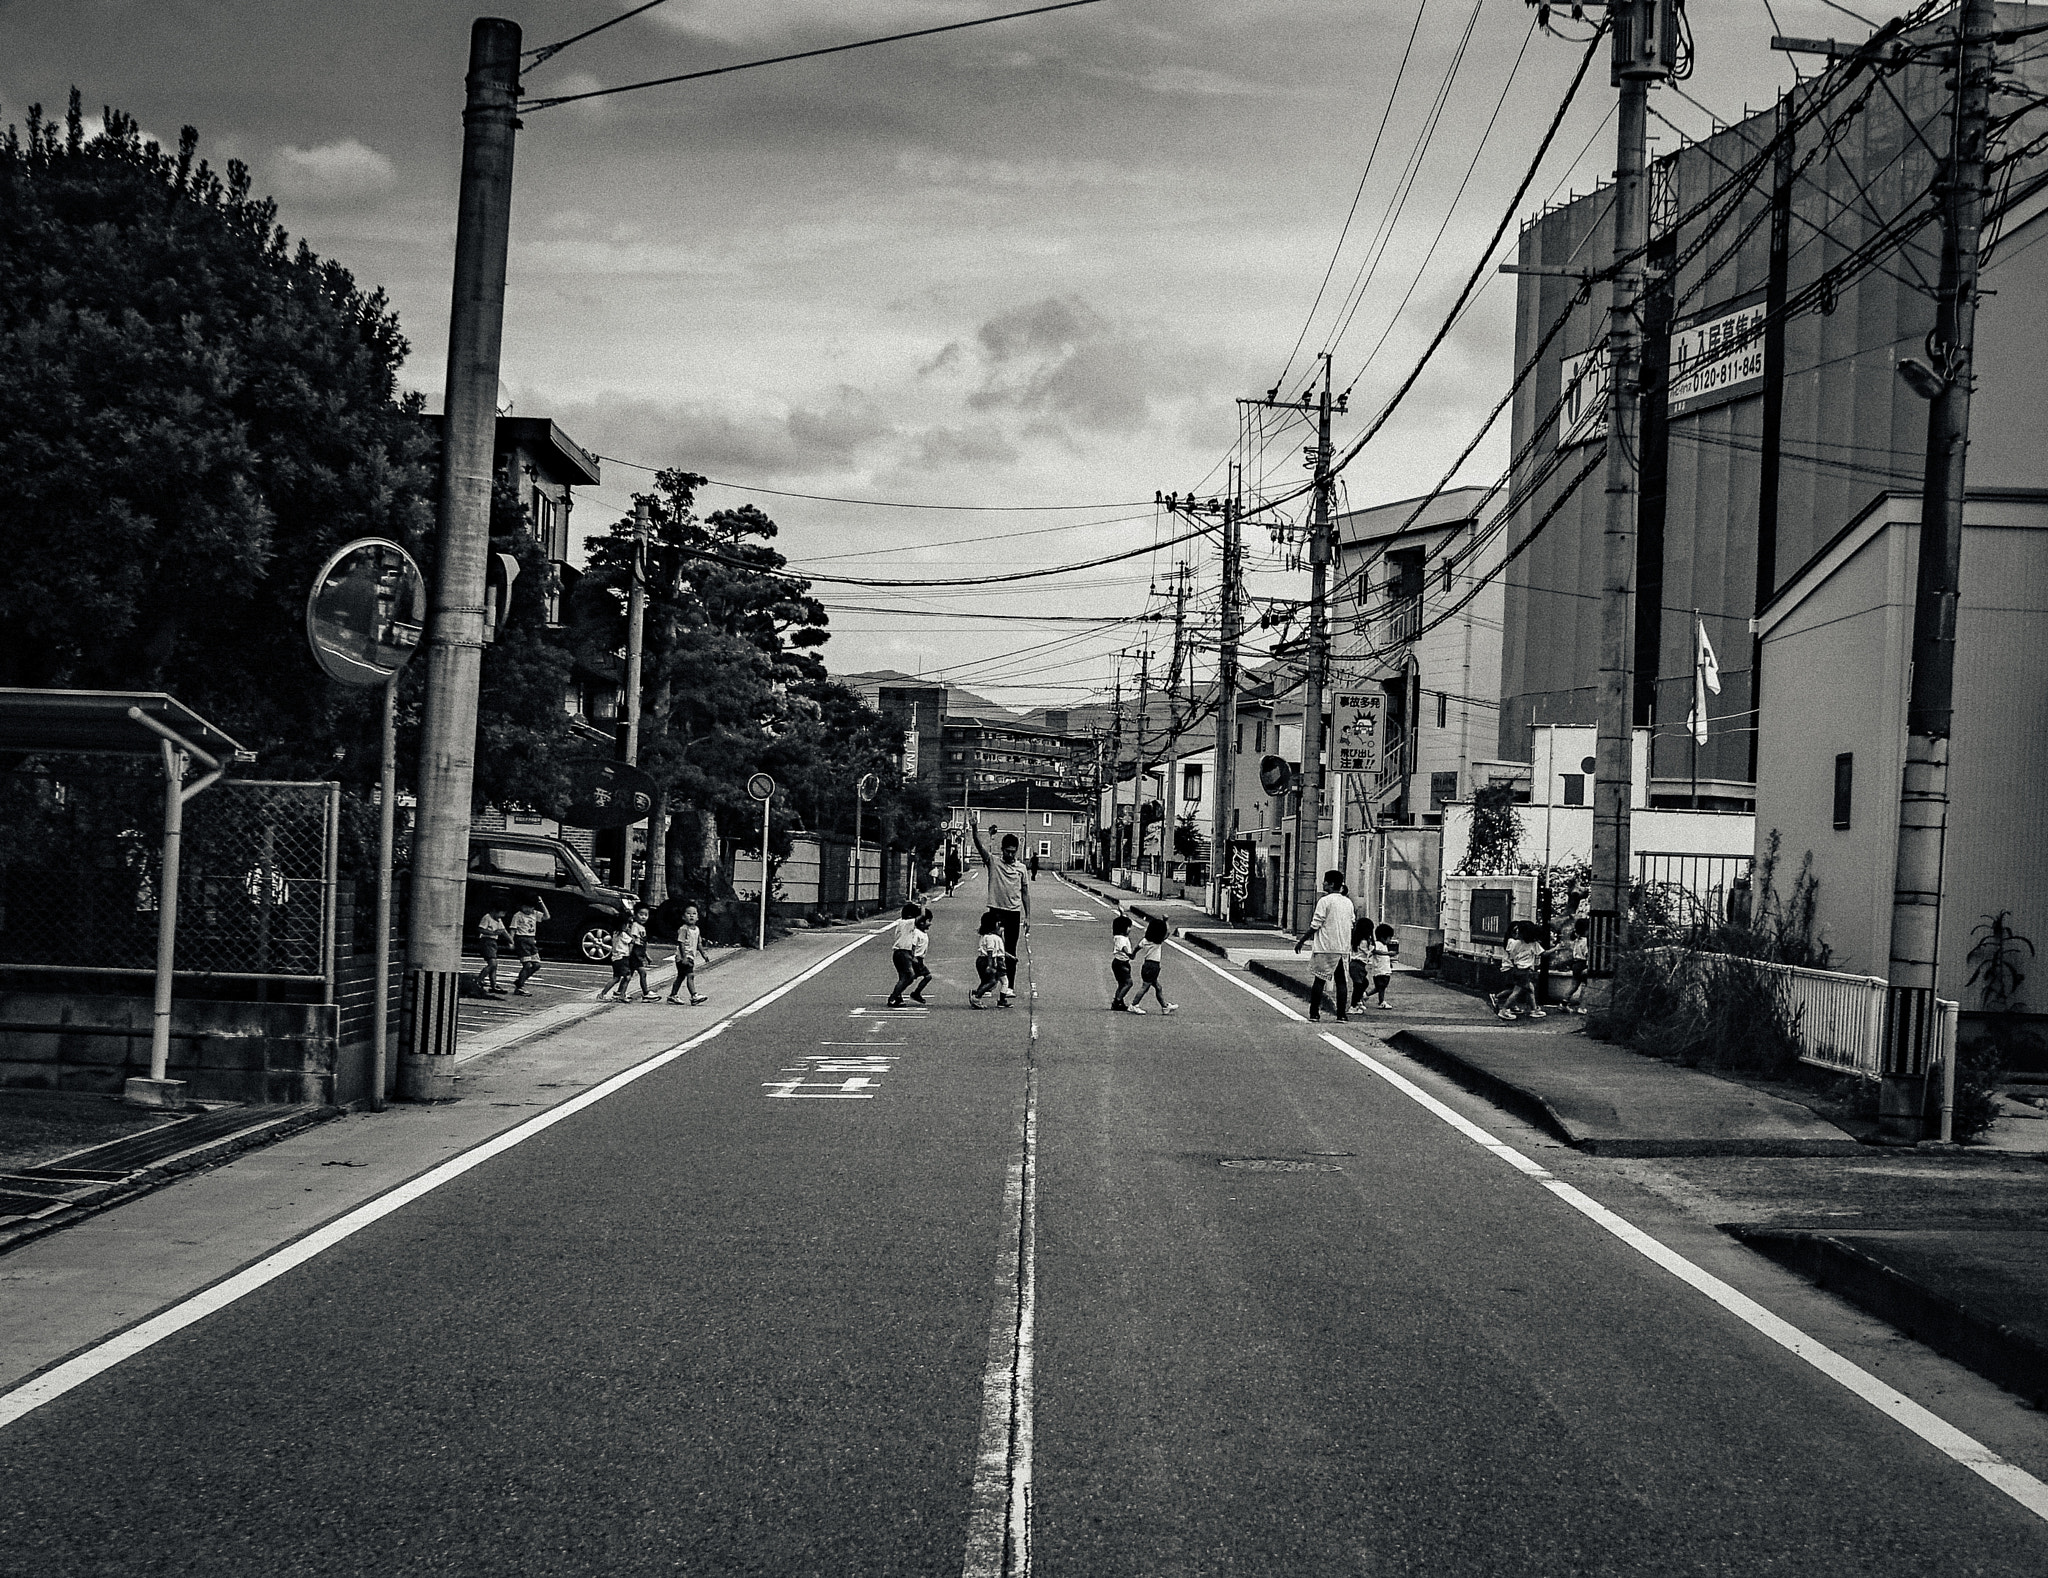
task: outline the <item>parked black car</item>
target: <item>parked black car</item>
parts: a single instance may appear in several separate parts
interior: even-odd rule
[[[542,950],[598,963],[608,958],[612,933],[638,902],[632,893],[604,885],[578,852],[559,838],[527,833],[471,833],[465,908],[465,947],[473,949],[478,921],[488,907],[502,906],[509,916],[531,892],[539,894],[550,913],[537,932]]]

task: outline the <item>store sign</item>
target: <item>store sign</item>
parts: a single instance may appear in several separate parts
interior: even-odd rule
[[[1669,338],[1667,413],[1674,417],[1758,392],[1763,384],[1765,305],[1759,300],[1676,329]]]
[[[1331,766],[1335,772],[1378,772],[1381,759],[1381,719],[1386,700],[1384,691],[1340,692],[1334,696],[1334,736]]]
[[[1608,385],[1606,348],[1604,344],[1579,355],[1565,358],[1561,370],[1561,391],[1563,402],[1560,409],[1557,448],[1563,449],[1603,439],[1607,430]]]
[[[1252,852],[1248,845],[1236,845],[1232,848],[1228,890],[1240,903],[1247,899],[1250,888]]]

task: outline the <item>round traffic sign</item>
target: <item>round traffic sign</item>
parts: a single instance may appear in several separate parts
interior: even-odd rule
[[[383,686],[396,676],[419,647],[427,624],[425,583],[419,567],[402,546],[384,539],[357,539],[333,552],[314,579],[307,606],[307,633],[315,660],[332,679],[355,686]]]
[[[756,772],[748,781],[748,792],[752,798],[765,802],[771,799],[775,791],[775,782],[769,774]]]

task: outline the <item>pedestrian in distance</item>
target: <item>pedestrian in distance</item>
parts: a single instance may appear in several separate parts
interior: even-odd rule
[[[999,1005],[1006,1005],[1013,995],[1016,964],[1021,948],[1021,933],[1028,933],[1030,921],[1029,886],[1026,869],[1018,859],[1019,841],[1016,835],[1003,835],[1000,842],[1000,858],[991,858],[978,826],[973,830],[977,849],[987,866],[986,909],[998,916],[1003,927],[1006,955],[1006,980],[999,994]],[[989,830],[992,836],[997,830],[992,826]]]
[[[918,936],[917,920],[923,912],[917,903],[905,903],[901,908],[898,919],[891,925],[891,958],[897,973],[897,981],[887,1000],[886,1007],[901,1007],[906,989],[918,976],[919,965],[913,940]]]
[[[1163,948],[1172,930],[1164,917],[1154,916],[1148,920],[1143,941],[1139,948],[1140,984],[1137,996],[1130,1004],[1129,1012],[1141,1014],[1146,1012],[1141,1005],[1148,991],[1156,997],[1161,1012],[1170,1015],[1177,1011],[1177,1006],[1167,1000],[1160,983]]]
[[[916,920],[916,929],[912,941],[912,965],[918,982],[908,993],[909,1001],[923,1005],[926,985],[933,977],[926,963],[929,941],[929,932],[933,917],[930,910],[922,909]]]
[[[479,950],[484,960],[484,965],[478,976],[480,986],[491,996],[507,995],[497,979],[497,962],[500,948],[511,944],[512,938],[506,925],[502,906],[494,906],[485,911],[479,922],[478,933]]]
[[[946,847],[944,861],[944,880],[946,897],[951,897],[961,878],[962,868],[961,850],[957,844],[949,840]]]
[[[1035,851],[1029,858],[1028,865],[1030,878],[1034,883],[1040,875],[1040,857]]]
[[[990,991],[998,991],[998,1004],[1007,1006],[1008,997],[1000,994],[1006,980],[1005,927],[998,911],[986,910],[981,918],[976,958],[976,968],[980,983],[969,999],[970,1007],[980,1009],[984,1006],[983,999]]]
[[[1586,919],[1576,919],[1570,922],[1569,935],[1558,951],[1564,954],[1570,969],[1571,984],[1560,1006],[1565,1013],[1584,1014],[1583,1000],[1590,972],[1590,927]]]
[[[676,1003],[682,994],[687,993],[689,1003],[694,1006],[708,1001],[708,995],[701,995],[696,991],[695,970],[700,957],[707,966],[710,961],[702,940],[699,911],[696,905],[688,904],[684,908],[677,934],[674,962],[675,974],[667,999],[670,1004]]]
[[[1313,943],[1309,1020],[1319,1022],[1327,985],[1334,981],[1335,1014],[1339,1022],[1347,1022],[1346,965],[1357,915],[1351,900],[1344,893],[1344,877],[1339,870],[1325,872],[1322,895],[1317,902],[1308,928],[1296,941],[1294,953]]]
[[[1541,955],[1540,932],[1531,921],[1510,922],[1508,938],[1505,946],[1508,987],[1501,992],[1489,995],[1488,1002],[1500,1019],[1511,1021],[1517,1017],[1516,1005],[1526,999],[1528,1017],[1538,1019],[1548,1017],[1537,1002],[1535,993],[1537,964]]]
[[[1118,986],[1110,1007],[1112,1011],[1127,1012],[1126,996],[1133,982],[1133,962],[1135,951],[1131,936],[1132,922],[1128,914],[1119,913],[1112,922],[1111,969]]]
[[[511,995],[530,995],[525,989],[527,981],[538,971],[540,964],[537,936],[538,925],[552,916],[538,894],[529,894],[507,924],[515,953],[521,964]]]

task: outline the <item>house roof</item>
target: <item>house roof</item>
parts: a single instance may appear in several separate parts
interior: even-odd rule
[[[600,481],[600,459],[577,444],[549,417],[499,416],[496,420],[494,455],[503,455],[521,447],[545,463],[551,481],[571,485],[596,486]],[[435,412],[423,418],[439,440],[445,418]]]
[[[1467,486],[1342,514],[1334,522],[1335,538],[1340,545],[1385,539],[1471,521],[1491,489],[1475,486]]]

